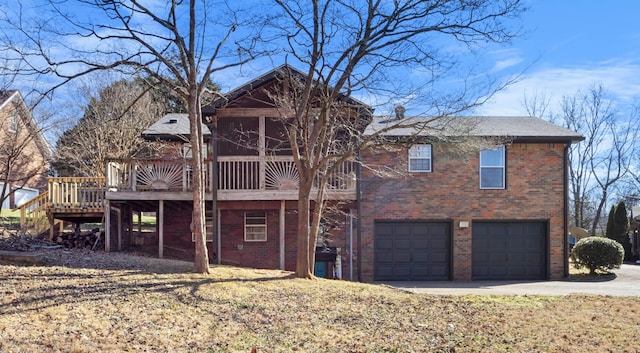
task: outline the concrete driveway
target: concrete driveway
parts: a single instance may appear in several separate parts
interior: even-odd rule
[[[614,270],[615,276],[610,276],[605,280],[593,280],[533,281],[484,281],[462,282],[446,281],[424,282],[378,282],[398,289],[420,294],[453,295],[465,295],[469,294],[486,295],[564,295],[577,294],[619,296],[640,296],[640,265],[623,264],[620,269]]]

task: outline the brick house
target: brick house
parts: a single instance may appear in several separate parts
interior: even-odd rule
[[[211,262],[261,268],[294,270],[296,258],[298,175],[279,117],[280,113],[266,92],[286,84],[280,70],[288,70],[287,74],[303,75],[292,68],[286,66],[272,71],[230,92],[222,98],[203,108],[205,144],[206,188],[205,196],[208,248]],[[144,138],[163,142],[167,147],[163,150],[161,158],[152,160],[113,160],[108,163],[106,189],[108,231],[106,249],[110,251],[141,244],[146,245],[160,256],[171,256],[192,260],[194,255],[194,240],[190,231],[192,199],[188,116],[181,114],[171,114],[164,117],[143,132]],[[327,199],[336,214],[329,213],[323,225],[317,251],[316,274],[325,277],[343,277],[343,259],[349,259],[347,238],[353,235],[352,220],[347,218],[355,208],[356,191],[355,182],[335,183],[327,193]],[[141,212],[156,212],[158,216],[158,229],[151,239],[136,240],[136,227],[132,215]],[[346,180],[354,174],[354,161],[345,161],[343,167],[332,176],[332,180]],[[356,106],[362,103],[346,98]],[[217,132],[213,139],[211,131]]]
[[[51,149],[18,90],[0,90],[0,194],[4,189],[4,195],[8,195],[1,208],[14,208],[19,205],[38,195],[40,191],[46,189],[47,183],[48,163],[51,156]]]
[[[342,96],[357,113],[358,118],[371,122],[363,133],[370,136],[384,130],[385,149],[361,151],[359,164],[354,160],[347,161],[330,176],[332,183],[326,194],[331,206],[325,216],[316,250],[316,276],[366,281],[411,280],[557,279],[567,275],[567,147],[583,138],[579,135],[537,118],[527,117],[487,117],[438,119],[439,129],[385,129],[395,122],[372,116],[371,110],[362,103]],[[266,91],[286,87],[281,70],[305,76],[288,66],[273,70],[234,90],[204,108],[206,231],[211,262],[261,268],[295,270],[298,175],[278,117],[280,112]],[[189,135],[189,124],[186,115],[172,114],[162,118],[143,133],[146,138],[161,141],[166,147],[158,159],[113,160],[108,163],[105,194],[106,250],[111,251],[137,246],[162,256],[193,260],[194,245],[190,229],[192,200]],[[132,216],[142,212],[156,212],[157,218],[156,232],[142,235]],[[427,118],[414,117],[406,120],[419,124]],[[378,175],[379,170],[396,172]],[[465,143],[473,147],[460,148]]]
[[[361,262],[363,280],[474,280],[497,279],[559,279],[568,275],[567,180],[567,147],[583,139],[580,135],[535,117],[461,117],[448,120],[447,127],[468,127],[468,136],[481,142],[478,146],[460,150],[460,140],[446,138],[447,131],[424,129],[394,152],[370,151],[361,156],[363,163],[379,167],[394,168],[405,172],[394,177],[379,177],[364,167],[360,178]],[[386,133],[386,137],[395,141],[413,135],[412,129],[397,129]],[[388,122],[378,120],[369,126],[369,134],[384,127]]]

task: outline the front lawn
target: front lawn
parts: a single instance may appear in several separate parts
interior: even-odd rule
[[[109,254],[58,250],[47,255],[48,265],[30,267],[1,264],[0,327],[0,352],[251,352],[253,347],[258,352],[633,352],[640,351],[640,332],[637,325],[640,308],[640,298],[585,296],[548,297],[542,296],[440,296],[410,294],[382,286],[331,280],[294,280],[288,272],[213,266],[209,275],[189,274],[192,265],[184,262],[135,257],[123,254]]]

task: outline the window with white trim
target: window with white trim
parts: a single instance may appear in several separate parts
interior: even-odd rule
[[[409,148],[408,157],[408,164],[410,172],[432,172],[432,149],[430,144],[422,144],[420,145],[414,145]]]
[[[266,212],[245,212],[245,242],[252,242],[267,241],[267,231]]]
[[[505,146],[496,146],[496,147],[480,151],[480,189],[505,189],[505,173],[506,169],[505,164]]]
[[[17,112],[11,112],[9,115],[9,120],[8,131],[13,133],[17,132],[19,125],[19,120]]]
[[[190,143],[183,143],[181,153],[181,157],[187,159],[192,159],[193,157],[193,152],[192,147]],[[206,159],[208,154],[207,155],[207,150],[208,144],[204,143],[203,145],[202,152],[202,158]]]

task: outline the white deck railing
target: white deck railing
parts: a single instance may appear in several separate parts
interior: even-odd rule
[[[299,183],[299,175],[291,156],[272,156],[268,157],[250,156],[219,156],[218,161],[218,190],[227,191],[270,190],[297,190]],[[130,160],[110,160],[107,165],[107,191],[192,191],[192,174],[191,161],[186,159],[132,159]],[[349,161],[341,164],[328,178],[328,188],[335,191],[355,191],[355,174],[354,163]],[[206,191],[211,191],[213,165],[212,161],[205,161],[205,181]]]

